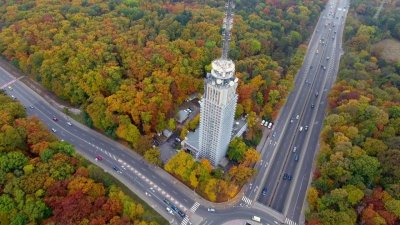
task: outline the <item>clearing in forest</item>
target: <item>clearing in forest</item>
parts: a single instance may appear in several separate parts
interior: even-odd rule
[[[393,39],[385,39],[375,44],[373,48],[377,55],[382,58],[386,61],[391,62],[400,62],[400,41]]]

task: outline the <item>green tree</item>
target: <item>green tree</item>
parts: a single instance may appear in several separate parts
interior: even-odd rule
[[[151,148],[144,153],[144,157],[146,160],[148,162],[155,165],[160,166],[162,165],[162,162],[160,156],[160,152],[158,148]]]
[[[247,150],[247,146],[246,145],[241,138],[236,137],[236,138],[233,139],[229,145],[227,153],[228,159],[231,160],[238,162],[242,161],[244,157]]]

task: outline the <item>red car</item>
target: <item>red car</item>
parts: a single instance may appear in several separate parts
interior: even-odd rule
[[[103,160],[102,156],[98,155],[95,157],[96,162],[97,161],[99,161]]]

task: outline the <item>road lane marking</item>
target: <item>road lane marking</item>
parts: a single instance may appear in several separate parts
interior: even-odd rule
[[[248,205],[250,205],[252,202],[252,200],[245,196],[242,197],[242,201],[243,201]]]
[[[285,224],[292,225],[297,225],[297,223],[288,218],[285,219]]]
[[[188,216],[184,216],[186,217],[182,220],[181,225],[186,225],[189,221],[189,220]]]
[[[196,202],[194,204],[190,209],[190,211],[194,212],[193,213],[197,210],[200,205],[200,203]]]

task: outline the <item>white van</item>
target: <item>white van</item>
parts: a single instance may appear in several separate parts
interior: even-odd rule
[[[252,220],[257,222],[261,222],[261,218],[257,216],[254,216],[253,215]]]

